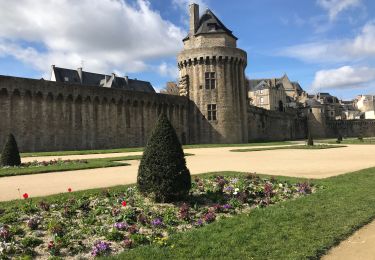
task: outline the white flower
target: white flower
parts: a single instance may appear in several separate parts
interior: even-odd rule
[[[279,187],[282,188],[283,186],[283,184],[281,183],[279,183]]]
[[[232,193],[235,195],[237,195],[239,191],[239,188],[235,188],[234,192]]]

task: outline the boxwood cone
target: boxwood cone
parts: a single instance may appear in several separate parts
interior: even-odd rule
[[[19,152],[17,144],[15,138],[13,134],[9,134],[8,138],[5,144],[1,154],[1,159],[0,164],[3,166],[17,166],[21,165],[21,161]]]
[[[168,202],[180,200],[187,195],[191,187],[191,177],[185,161],[183,150],[176,133],[170,122],[164,113],[162,113],[159,118],[146,147],[143,154],[138,171],[137,184],[139,189],[142,194],[153,199],[158,202]]]

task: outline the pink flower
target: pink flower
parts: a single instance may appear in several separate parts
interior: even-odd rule
[[[72,192],[72,188],[69,187],[68,190],[68,192]]]

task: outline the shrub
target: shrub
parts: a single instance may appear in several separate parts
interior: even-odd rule
[[[339,134],[337,138],[337,141],[342,142],[343,140],[343,138],[341,134]]]
[[[307,145],[309,146],[313,146],[314,144],[314,142],[310,131],[308,132],[308,136]]]
[[[161,114],[154,130],[145,149],[138,171],[137,184],[140,191],[143,195],[153,198],[156,202],[168,202],[180,200],[187,195],[191,187],[191,178],[190,173],[186,166],[183,150],[173,127],[165,114]]]
[[[21,165],[21,161],[19,152],[17,144],[15,139],[13,135],[11,134],[10,133],[2,151],[0,165],[5,166],[19,166]]]
[[[26,248],[28,247],[32,247],[33,248],[38,246],[43,243],[43,240],[39,239],[40,238],[30,237],[26,237],[21,240],[21,245]]]
[[[364,136],[360,135],[359,134],[358,139],[361,143],[362,142],[364,141],[363,138],[363,137]]]

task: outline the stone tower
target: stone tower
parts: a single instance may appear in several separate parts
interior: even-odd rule
[[[179,87],[181,95],[186,96],[191,100],[189,117],[190,142],[195,143],[241,143],[248,142],[246,88],[244,71],[247,64],[247,53],[236,46],[237,39],[214,14],[208,8],[203,15],[199,18],[199,6],[195,4],[190,4],[190,27],[189,34],[183,39],[184,49],[178,54],[178,65],[180,77]]]

